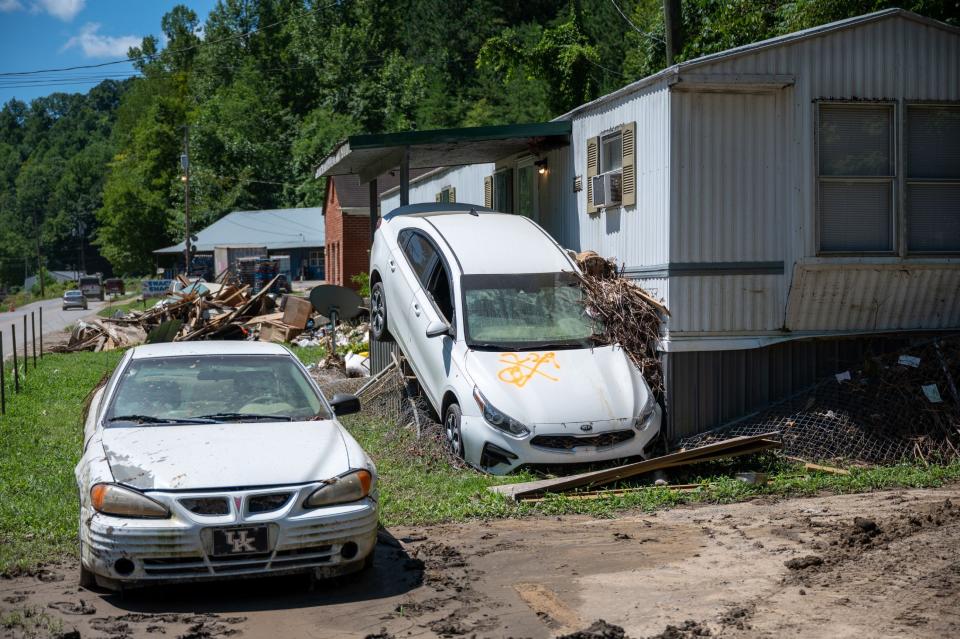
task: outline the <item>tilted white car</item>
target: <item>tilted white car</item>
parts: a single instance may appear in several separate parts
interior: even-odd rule
[[[461,204],[425,204],[402,207],[385,216],[377,231],[371,255],[371,329],[376,339],[396,339],[417,376],[426,395],[442,419],[451,449],[472,465],[499,475],[524,464],[579,463],[645,455],[647,447],[659,431],[662,412],[642,375],[619,346],[596,343],[594,321],[585,313],[575,262],[541,227],[525,217],[503,214]]]
[[[94,395],[85,422],[83,455],[75,470],[80,496],[81,584],[114,588],[151,583],[311,571],[321,578],[361,570],[372,563],[378,520],[376,470],[370,458],[335,418],[359,410],[359,401],[351,395],[336,395],[329,403],[299,361],[283,346],[258,342],[205,342],[146,345],[128,351],[106,385]]]

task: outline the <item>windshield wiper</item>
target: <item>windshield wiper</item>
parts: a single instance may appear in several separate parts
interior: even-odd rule
[[[163,424],[179,424],[202,423],[216,423],[212,420],[199,417],[194,417],[182,419],[174,418],[161,418],[156,416],[132,414],[128,415],[115,416],[108,419],[107,422],[126,421],[140,423]]]
[[[233,412],[218,413],[200,416],[190,419],[202,419],[213,420],[219,422],[226,420],[234,420],[238,421],[247,420],[293,421],[291,417],[286,415],[277,415],[250,413]]]

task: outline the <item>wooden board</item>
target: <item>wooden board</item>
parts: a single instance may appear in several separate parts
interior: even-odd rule
[[[587,486],[596,486],[658,470],[726,457],[731,457],[779,447],[781,442],[773,438],[780,436],[776,431],[761,435],[735,438],[692,449],[680,451],[656,458],[612,468],[564,477],[514,484],[507,484],[490,487],[489,490],[499,493],[516,500],[549,492],[556,493]]]

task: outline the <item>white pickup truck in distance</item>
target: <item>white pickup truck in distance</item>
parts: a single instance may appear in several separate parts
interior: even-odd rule
[[[586,313],[576,264],[542,228],[527,218],[460,204],[439,203],[404,206],[386,215],[377,230],[371,255],[371,330],[376,340],[396,339],[417,376],[425,394],[442,420],[450,449],[472,465],[490,473],[503,474],[522,466],[580,463],[646,456],[646,449],[660,430],[662,412],[642,375],[620,346],[598,342],[595,321]]]

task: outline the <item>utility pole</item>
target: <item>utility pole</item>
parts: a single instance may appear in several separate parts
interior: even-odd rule
[[[666,62],[667,66],[672,66],[683,47],[681,0],[663,0],[665,28]]]
[[[36,245],[38,269],[38,278],[40,285],[41,297],[45,297],[45,287],[41,249],[40,229],[37,218],[36,212],[34,212],[33,217],[36,241]]]
[[[185,186],[184,198],[185,212],[185,255],[186,277],[190,278],[191,252],[191,236],[190,223],[189,200],[190,165],[189,156],[189,125],[184,125],[184,153],[181,157],[181,166],[184,171],[183,179]]]
[[[85,259],[85,234],[86,226],[82,219],[78,219],[77,226],[77,233],[79,240],[79,272],[84,275],[86,274]]]

